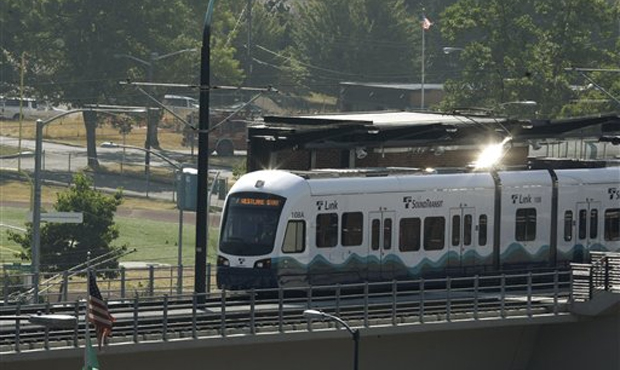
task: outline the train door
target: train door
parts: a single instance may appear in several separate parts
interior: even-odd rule
[[[393,253],[394,245],[394,219],[395,211],[389,211],[382,210],[369,213],[369,233],[370,231],[369,256],[371,259],[368,264],[368,280],[379,280],[392,279],[394,276],[393,266],[389,262],[388,256]]]
[[[598,244],[600,239],[599,224],[599,213],[601,209],[601,203],[589,200],[585,202],[578,202],[576,206],[577,226],[576,234],[577,238],[576,243],[577,247],[575,251],[574,260],[577,262],[586,262],[589,258],[589,252],[592,246]]]
[[[475,259],[473,236],[475,215],[475,208],[471,207],[450,208],[450,250],[448,262],[448,268],[462,270],[469,266],[474,266],[476,262]]]

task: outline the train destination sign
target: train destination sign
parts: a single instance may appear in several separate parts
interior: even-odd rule
[[[268,199],[262,198],[244,197],[236,198],[235,201],[236,204],[251,206],[279,207],[282,201],[279,199]]]

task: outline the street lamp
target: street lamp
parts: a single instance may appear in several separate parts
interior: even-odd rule
[[[77,317],[72,315],[56,314],[39,314],[35,315],[20,315],[0,316],[0,321],[15,321],[28,320],[30,323],[46,327],[47,328],[74,328],[77,323]]]
[[[163,155],[157,152],[144,148],[137,146],[121,144],[116,143],[112,142],[103,142],[100,146],[104,148],[122,148],[139,150],[145,152],[149,152],[153,155],[161,159],[168,164],[174,168],[178,170],[182,170],[184,168],[180,164],[176,163],[170,159]]]
[[[443,53],[447,55],[450,54],[457,52],[461,52],[465,50],[464,48],[456,47],[443,47],[442,49]]]
[[[44,314],[42,315],[32,315],[28,316],[28,319],[31,323],[51,328],[74,328],[77,322],[77,317],[72,315],[56,314]]]
[[[517,107],[523,107],[527,109],[526,112],[531,112],[529,108],[538,106],[538,102],[530,100],[526,100],[524,101],[512,101],[500,103],[497,106],[505,115],[510,116],[510,113],[513,113],[514,116],[521,116],[521,114],[518,114],[519,112]],[[525,128],[532,128],[530,127],[524,127]],[[508,108],[513,107],[515,108]]]
[[[508,105],[512,105],[531,106],[536,106],[537,104],[537,102],[535,101],[527,100],[525,101],[516,101],[504,102],[499,104],[500,107],[504,107]]]
[[[33,273],[34,301],[38,302],[40,263],[40,242],[41,204],[41,175],[43,130],[46,125],[54,121],[70,114],[89,111],[109,114],[128,113],[140,113],[145,111],[142,109],[107,109],[85,108],[79,108],[66,111],[45,120],[38,119],[35,124],[36,125],[34,163],[34,184],[32,233],[31,248],[31,252]]]
[[[443,53],[447,56],[448,65],[450,68],[448,77],[448,79],[450,75],[454,75],[456,77],[458,72],[456,68],[457,65],[455,61],[455,54],[464,52],[465,50],[464,48],[458,47],[447,46],[442,48]]]
[[[359,344],[360,334],[359,329],[352,329],[345,321],[338,317],[318,310],[308,309],[309,310],[304,310],[303,315],[307,320],[311,320],[315,319],[323,321],[333,321],[343,325],[346,329],[352,336],[354,343],[354,370],[358,370]]]

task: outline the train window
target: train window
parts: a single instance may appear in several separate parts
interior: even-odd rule
[[[516,216],[515,239],[518,241],[530,241],[535,240],[536,236],[536,208],[523,208],[523,209],[517,209]]]
[[[282,246],[282,253],[299,253],[305,251],[305,222],[302,220],[292,220],[288,222]]]
[[[468,246],[471,245],[472,241],[472,214],[468,214],[464,216],[464,228],[463,233],[464,245]]]
[[[342,219],[341,242],[343,246],[357,246],[362,244],[363,234],[363,214],[360,212],[355,212],[351,213],[342,213]]]
[[[384,219],[384,231],[383,229],[384,237],[384,243],[383,248],[386,249],[391,249],[392,241],[392,220],[391,218],[388,218]]]
[[[478,242],[480,246],[483,246],[487,244],[487,215],[480,215],[479,220],[478,238]]]
[[[570,209],[565,212],[564,219],[564,240],[568,242],[572,240],[573,236],[573,213]]]
[[[597,238],[598,230],[598,210],[593,208],[590,212],[590,239],[595,239]]]
[[[454,215],[452,218],[452,246],[458,246],[460,243],[460,215]]]
[[[378,219],[373,219],[372,222],[371,229],[372,227],[371,234],[371,246],[372,250],[377,250],[379,249],[380,239],[380,220]]]
[[[604,239],[607,241],[620,241],[620,208],[616,208],[614,209],[609,209],[605,211],[604,230]]]
[[[420,240],[421,222],[420,218],[404,218],[400,220],[399,231],[399,250],[404,252],[409,251],[418,251],[420,248]]]
[[[444,248],[445,222],[445,217],[428,217],[424,219],[424,250],[440,250]]]
[[[579,239],[581,239],[582,240],[586,238],[586,230],[587,226],[586,223],[587,211],[583,209],[579,211]]]
[[[319,248],[328,248],[336,246],[338,239],[338,215],[335,213],[329,213],[327,214],[321,214],[317,215],[316,222],[316,246]]]

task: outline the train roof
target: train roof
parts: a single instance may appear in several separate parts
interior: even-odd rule
[[[566,185],[602,184],[614,184],[612,183],[620,184],[620,167],[608,167],[604,170],[582,169],[569,169],[557,172],[558,180],[561,184]],[[593,171],[595,171],[595,175],[593,175]]]
[[[286,197],[302,192],[309,192],[314,195],[370,193],[379,192],[420,191],[447,191],[461,189],[492,189],[495,185],[489,171],[477,172],[467,172],[463,169],[426,170],[417,168],[389,167],[383,168],[336,169],[324,169],[308,171],[262,170],[246,174],[231,188],[231,192],[244,191],[275,192]],[[564,185],[572,185],[620,182],[620,167],[604,167],[602,168],[581,168],[559,169],[555,171],[560,183]],[[546,169],[521,169],[520,171],[510,170],[496,172],[504,186],[519,187],[542,186],[551,184],[549,173]]]

